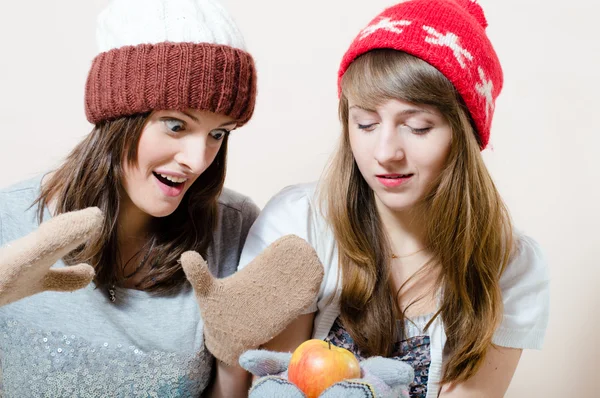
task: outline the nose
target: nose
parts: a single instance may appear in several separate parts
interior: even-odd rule
[[[374,157],[380,164],[384,164],[401,160],[405,157],[404,150],[403,139],[394,125],[383,125],[379,130],[377,141],[375,146]]]
[[[210,149],[208,145],[208,137],[205,135],[199,135],[191,134],[179,142],[179,147],[174,159],[177,163],[189,172],[198,175],[205,171],[210,164]]]

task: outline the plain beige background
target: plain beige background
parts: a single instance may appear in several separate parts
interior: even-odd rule
[[[597,17],[600,7],[592,0],[573,0],[566,2],[531,0],[481,0],[489,21],[488,31],[505,69],[505,88],[497,103],[491,143],[493,148],[483,154],[519,228],[536,238],[545,249],[553,278],[551,315],[545,347],[541,352],[525,351],[507,397],[600,397],[596,386],[599,368],[600,297],[599,236],[600,174],[598,117],[600,113],[599,85],[600,51]],[[319,176],[338,135],[336,84],[337,65],[350,41],[367,22],[393,1],[315,0],[293,1],[257,0],[224,0],[246,37],[249,50],[255,57],[259,75],[259,94],[254,120],[231,137],[227,185],[252,197],[261,206],[280,189],[289,184],[314,180]],[[0,187],[53,168],[90,129],[83,112],[83,88],[90,63],[95,54],[95,16],[108,0],[3,1],[0,12]]]

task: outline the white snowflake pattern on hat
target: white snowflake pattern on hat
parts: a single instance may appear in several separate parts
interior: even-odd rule
[[[368,26],[362,30],[359,34],[359,39],[361,40],[380,30],[386,30],[394,33],[401,34],[404,30],[397,27],[402,26],[408,26],[413,22],[405,20],[399,20],[395,21],[390,18],[385,17],[380,19],[374,24]]]
[[[448,47],[452,50],[455,57],[460,65],[463,69],[466,67],[465,58],[472,62],[473,58],[470,52],[459,45],[459,37],[451,32],[447,32],[445,35],[439,32],[432,27],[424,25],[423,28],[430,36],[425,37],[425,41],[431,44]]]
[[[485,99],[486,103],[486,122],[489,117],[489,111],[494,109],[493,90],[493,84],[491,80],[488,80],[483,69],[480,67],[478,67],[479,77],[480,75],[481,82],[476,84],[475,87],[476,91]]]

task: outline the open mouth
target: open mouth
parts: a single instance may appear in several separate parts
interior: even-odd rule
[[[153,175],[162,183],[170,187],[180,187],[188,180],[185,178],[179,178],[153,172]]]

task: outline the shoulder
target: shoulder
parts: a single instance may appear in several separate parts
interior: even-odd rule
[[[252,223],[256,218],[260,212],[259,208],[252,199],[247,196],[230,189],[224,188],[218,200],[220,213],[222,218],[230,218],[232,217],[248,221]]]
[[[316,251],[321,261],[326,267],[335,262],[335,241],[317,199],[318,195],[317,183],[311,183],[294,185],[286,187],[269,200],[249,232],[240,263],[240,267],[243,267],[270,245],[278,239],[287,235],[295,235],[307,241]]]
[[[501,278],[501,286],[503,289],[518,285],[525,285],[545,283],[549,280],[549,273],[545,255],[541,247],[537,241],[531,237],[517,231],[515,235],[513,254]]]
[[[226,241],[231,241],[235,238],[240,240],[240,245],[243,244],[249,229],[259,215],[260,210],[256,204],[249,197],[230,189],[224,188],[218,200],[219,208],[219,219],[216,234]]]
[[[249,197],[231,189],[224,188],[221,194],[218,199],[219,207],[229,209],[234,211],[241,212],[245,211],[249,206],[255,206],[254,202]]]
[[[500,279],[504,314],[503,318],[494,336],[493,342],[500,346],[516,348],[531,348],[538,349],[542,347],[548,323],[550,302],[550,277],[546,259],[541,247],[533,238],[521,233],[516,233],[513,254],[510,261]]]
[[[324,223],[316,199],[316,183],[287,186],[269,200],[263,209],[252,229],[251,235],[256,235],[262,245],[271,243],[284,235],[293,234],[304,239],[315,246],[317,238],[316,233]]]
[[[308,215],[315,215],[318,209],[317,188],[317,182],[287,186],[270,199],[263,210],[264,214],[275,213],[285,213],[289,217],[296,215],[300,217],[304,217]]]
[[[37,210],[37,206],[32,206],[39,194],[41,180],[41,176],[30,179],[0,189],[0,245],[18,238],[25,235],[37,226],[37,219],[36,214]]]
[[[39,194],[41,180],[41,176],[30,178],[0,189],[0,201],[5,207],[9,207],[23,205],[26,203],[26,207],[29,207],[35,200]]]

